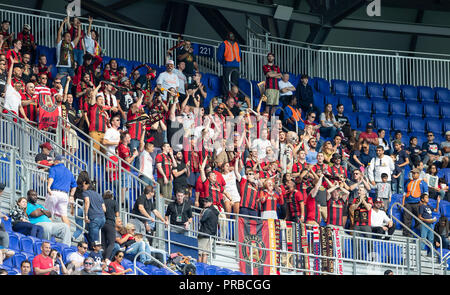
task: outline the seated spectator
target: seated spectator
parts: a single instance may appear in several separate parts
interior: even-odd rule
[[[388,235],[382,237],[378,235],[373,235],[372,238],[375,239],[382,239],[389,240],[391,235],[395,232],[395,225],[392,220],[392,219],[388,217],[385,211],[380,210],[383,206],[383,200],[377,197],[374,202],[374,206],[372,207],[371,214],[371,228],[373,233]],[[387,208],[384,209],[387,210]]]
[[[2,221],[2,218],[5,222],[9,219],[7,215],[4,215],[1,211],[0,213],[0,247],[2,247],[2,249],[0,249],[0,265],[3,264],[4,259],[6,259],[14,255],[16,253],[13,251],[8,249],[9,245],[9,236]],[[3,192],[5,188],[5,184],[1,183],[0,184],[0,197]]]
[[[41,245],[41,254],[35,256],[32,262],[33,268],[33,274],[36,275],[45,275],[56,274],[60,271],[60,267],[58,265],[54,265],[54,261],[50,255],[51,249],[50,242],[46,241],[42,241],[44,242]]]
[[[358,168],[363,169],[367,168],[371,160],[375,157],[376,153],[371,147],[371,146],[368,140],[363,140],[361,144],[357,143],[360,147],[360,149],[356,148],[353,152],[352,160],[352,164]]]
[[[297,98],[294,96],[290,96],[290,100],[286,102],[286,106],[284,109],[284,118],[286,121],[286,125],[288,129],[292,131],[296,131],[296,127],[295,127],[297,124],[299,129],[304,129],[305,125],[302,118],[301,119],[302,110],[296,107],[297,105]]]
[[[383,129],[378,129],[377,133],[378,135],[378,145],[376,146],[382,146],[384,151],[384,154],[389,155],[391,151],[388,143],[385,139],[385,137],[386,131]]]
[[[423,143],[422,148],[422,153],[424,156],[422,159],[424,163],[424,165],[428,166],[434,163],[435,164],[440,168],[446,168],[449,161],[447,157],[443,156],[438,143],[434,141],[435,137],[433,132],[428,132],[427,135],[427,141]]]
[[[88,244],[85,242],[79,242],[77,245],[77,251],[70,254],[67,258],[68,264],[69,262],[68,267],[72,272],[75,271],[79,271],[82,269],[84,260],[88,249]]]
[[[37,237],[38,239],[42,239],[44,230],[41,226],[30,223],[28,216],[26,212],[27,206],[27,199],[24,197],[20,197],[15,204],[13,209],[11,209],[10,214],[12,222],[12,229],[16,232],[26,235]]]
[[[20,274],[18,275],[30,275],[31,271],[31,263],[28,259],[21,261],[20,270]]]
[[[37,225],[42,226],[44,230],[43,239],[50,240],[52,236],[57,237],[61,239],[63,243],[69,246],[71,245],[71,234],[70,227],[66,224],[62,222],[55,222],[50,219],[51,215],[51,212],[41,205],[36,203],[38,198],[36,191],[30,189],[27,193],[27,199],[28,203],[26,212],[31,223]]]
[[[91,257],[84,258],[82,265],[84,266],[78,271],[73,272],[75,273],[71,273],[74,275],[97,275],[97,273],[93,270],[94,266],[95,263],[93,258]]]
[[[337,113],[335,116],[336,120],[341,127],[341,129],[345,138],[349,138],[351,134],[351,127],[350,122],[347,116],[344,115],[344,105],[342,104],[338,104],[336,107]],[[355,127],[357,126],[352,126]]]
[[[129,269],[125,269],[121,263],[124,257],[124,252],[119,250],[120,251],[117,251],[112,262],[109,265],[108,269],[108,273],[112,275],[124,275],[127,273],[132,272],[132,269],[128,268]]]
[[[166,223],[178,226],[170,229],[174,232],[184,234],[186,235],[190,226],[192,223],[192,211],[191,206],[187,200],[185,200],[185,189],[179,188],[176,192],[176,201],[169,204],[166,211],[165,215],[165,219]]]
[[[340,132],[340,125],[335,118],[335,117],[332,111],[332,104],[327,104],[326,103],[324,112],[320,114],[320,132],[323,137],[325,137],[334,138],[337,133]]]
[[[55,249],[51,249],[49,256],[53,261],[53,265],[58,267],[60,269],[53,274],[62,275],[66,275],[70,274],[70,273],[66,267],[62,259],[62,255]]]
[[[52,145],[48,142],[46,142],[40,145],[41,151],[41,153],[38,153],[35,158],[35,162],[41,165],[48,166],[52,166],[53,164],[53,157],[51,156],[50,155],[53,149]]]
[[[445,134],[446,140],[446,141],[441,142],[440,149],[441,147],[442,152],[444,157],[450,158],[450,129],[448,132],[447,130]]]
[[[418,141],[416,136],[412,136],[409,141],[410,145],[407,149],[406,151],[409,156],[411,164],[421,160],[422,152],[421,146],[420,148],[418,145]]]
[[[448,218],[444,216],[440,216],[439,221],[435,224],[434,229],[434,231],[439,235],[442,240],[442,246],[441,244],[438,236],[434,235],[434,243],[435,247],[445,249],[450,249],[450,240],[449,238],[450,230]]]
[[[444,187],[441,187],[439,177],[437,176],[438,172],[438,168],[436,164],[431,164],[428,168],[426,172],[425,178],[423,178],[428,184],[429,193],[429,197],[435,199],[437,199],[438,194],[442,200],[445,199],[445,196],[448,190],[445,179],[444,180]]]
[[[431,207],[428,203],[429,199],[428,194],[422,194],[420,198],[420,204],[418,212],[418,218],[428,226],[421,224],[420,227],[420,232],[421,238],[429,241],[433,246],[434,244],[433,223],[437,222],[437,218],[432,216],[432,212],[439,212],[439,208],[440,198],[437,198],[436,208]],[[427,243],[421,242],[421,250],[426,250]],[[432,252],[428,252],[430,257]]]
[[[366,126],[366,130],[365,132],[361,132],[358,138],[358,142],[361,143],[365,140],[370,144],[376,146],[377,146],[379,142],[377,133],[373,132],[373,125],[370,121]]]
[[[393,151],[394,149],[394,142],[396,141],[400,141],[402,144],[402,149],[406,149],[406,148],[402,140],[402,135],[401,131],[397,130],[394,133],[394,137],[390,142],[390,150]]]
[[[95,268],[101,268],[101,266],[103,259],[102,243],[99,241],[94,241],[92,244],[93,250],[89,253],[89,257],[92,258],[95,265]]]

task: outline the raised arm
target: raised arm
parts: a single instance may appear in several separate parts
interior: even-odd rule
[[[58,44],[61,40],[63,28],[65,23],[68,23],[69,16],[67,16],[62,22],[58,30],[57,35],[56,44]],[[69,25],[70,27],[70,24]]]

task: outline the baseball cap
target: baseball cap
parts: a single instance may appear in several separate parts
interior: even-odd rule
[[[99,241],[94,241],[93,244],[94,248],[96,246],[102,246],[101,242]]]
[[[417,168],[415,168],[410,171],[413,173],[419,173],[420,175],[420,170]]]
[[[29,24],[25,24],[24,23],[23,28],[30,30],[31,30],[31,26]]]
[[[62,155],[58,154],[56,155],[55,156],[54,160],[57,161],[62,161],[63,158]]]
[[[450,130],[445,133],[446,136],[450,136]]]
[[[381,198],[378,197],[374,199],[374,203],[382,203],[383,202]]]
[[[5,189],[6,185],[4,183],[0,183],[0,191],[3,191]]]
[[[369,128],[373,129],[373,125],[371,122],[367,123],[366,128],[367,129]]]
[[[48,142],[46,142],[42,144],[41,143],[40,148],[45,148],[49,150],[53,150],[53,149],[50,143]]]
[[[174,61],[173,60],[169,60],[168,59],[167,64],[171,64],[174,65]]]

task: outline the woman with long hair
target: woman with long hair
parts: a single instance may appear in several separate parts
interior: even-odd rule
[[[117,251],[113,259],[113,260],[109,265],[108,269],[108,273],[111,275],[124,275],[129,272],[132,272],[132,269],[129,268],[127,269],[126,270],[122,264],[122,262],[124,258],[124,252],[120,250],[118,251]]]
[[[435,236],[434,241],[435,245],[437,248],[441,247],[444,249],[450,249],[450,241],[449,237],[450,233],[450,227],[449,222],[447,217],[443,216],[439,217],[439,221],[435,224],[434,231],[441,237],[442,241],[442,246],[439,242],[440,240],[439,238]]]
[[[82,171],[78,176],[76,181],[77,185],[74,195],[75,206],[71,206],[71,213],[75,218],[75,223],[78,225],[72,236],[74,240],[77,240],[83,231],[84,221],[83,223],[84,218],[83,216],[84,212],[83,209],[84,199],[82,195],[83,193],[83,184],[90,183],[89,175],[87,171]]]
[[[332,105],[330,104],[326,104],[324,110],[324,111],[320,116],[320,132],[323,137],[328,137],[333,139],[336,134],[340,131],[339,126],[339,124],[335,118],[335,117],[332,111]]]
[[[283,205],[283,199],[281,196],[281,191],[277,192],[275,190],[275,185],[274,181],[270,178],[269,178],[264,181],[263,187],[263,191],[262,191],[258,200],[261,206],[261,219],[278,219],[277,210],[277,204]],[[280,190],[280,187],[277,187],[277,190]]]
[[[236,182],[235,167],[229,162],[223,164],[222,167],[221,172],[226,184],[224,188],[224,195],[229,195],[232,200],[224,199],[225,207],[225,212],[231,212],[231,208],[234,214],[239,214],[240,202],[241,198]],[[227,211],[227,207],[229,207],[230,211]]]
[[[28,216],[26,213],[27,203],[27,198],[21,196],[17,201],[10,213],[12,223],[12,227],[13,231],[29,236],[33,236],[42,239],[44,230],[41,226],[34,224],[30,223]]]

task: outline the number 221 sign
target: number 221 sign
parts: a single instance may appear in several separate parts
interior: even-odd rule
[[[194,53],[195,55],[207,57],[214,58],[214,47],[206,45],[198,44],[193,44]]]

